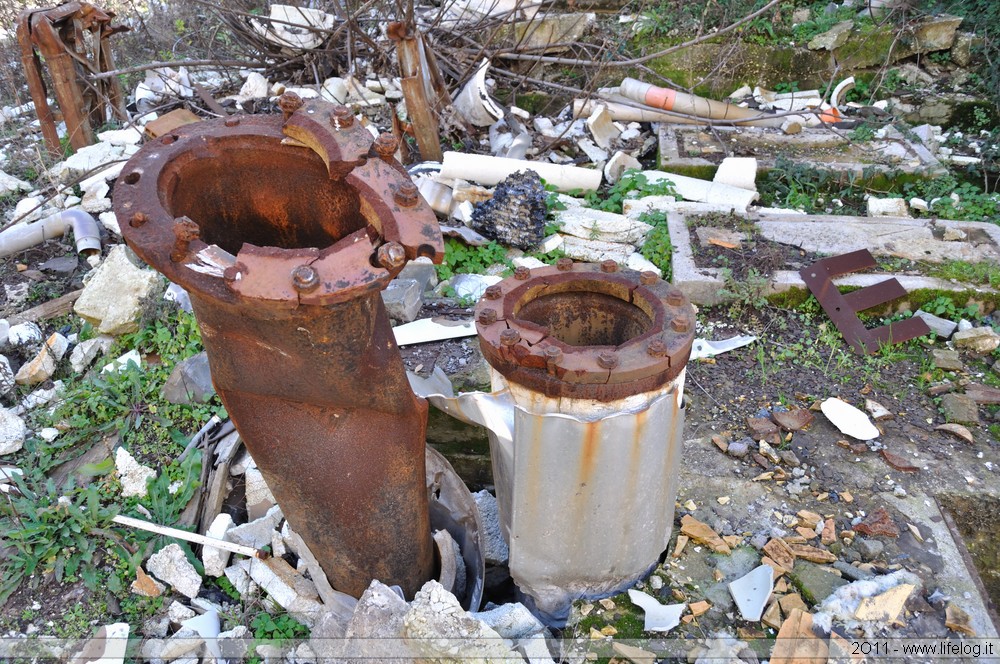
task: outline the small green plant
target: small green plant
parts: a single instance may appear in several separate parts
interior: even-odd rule
[[[660,269],[664,280],[670,280],[672,276],[672,245],[667,223],[666,213],[659,211],[650,211],[642,214],[639,219],[653,227],[640,250],[640,254]]]
[[[252,620],[250,624],[254,639],[247,651],[254,654],[258,644],[275,641],[280,645],[289,641],[307,638],[310,633],[309,628],[299,622],[287,614],[283,613],[272,615],[266,612],[259,612]],[[259,657],[252,657],[248,660],[248,664],[260,664],[261,660]]]
[[[799,85],[798,81],[786,82],[785,81],[774,84],[774,92],[781,93],[790,93],[799,92]]]
[[[491,242],[482,246],[470,246],[454,238],[448,238],[445,243],[445,254],[443,263],[435,267],[440,280],[448,279],[457,274],[483,274],[489,266],[499,264],[510,265],[505,248],[496,242]]]
[[[979,307],[974,303],[969,304],[964,307],[957,306],[953,299],[943,295],[936,298],[922,307],[923,310],[940,317],[955,321],[965,318],[976,318],[979,314]]]
[[[871,124],[864,122],[848,133],[848,137],[853,141],[860,142],[867,142],[874,139],[876,130]]]
[[[650,183],[645,175],[641,171],[633,170],[628,170],[609,188],[602,194],[597,191],[588,192],[585,197],[588,207],[608,212],[621,213],[624,200],[628,198],[638,198],[647,196],[662,195],[677,196],[675,189],[670,180],[665,180],[655,183]]]

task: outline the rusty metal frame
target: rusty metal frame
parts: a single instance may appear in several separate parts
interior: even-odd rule
[[[799,274],[854,351],[859,354],[873,354],[883,345],[903,342],[929,333],[930,329],[922,318],[914,317],[884,326],[869,329],[857,318],[857,312],[881,305],[908,294],[897,279],[893,278],[847,293],[840,292],[833,279],[842,275],[877,266],[877,262],[867,248],[837,256],[822,259],[800,270]]]
[[[510,381],[550,396],[589,398],[607,402],[660,387],[677,377],[686,364],[693,343],[695,322],[693,308],[682,292],[653,273],[621,270],[614,260],[598,264],[578,264],[565,257],[554,266],[532,270],[519,267],[514,276],[488,288],[476,308],[477,326],[481,347],[487,361]],[[550,333],[548,327],[525,317],[526,306],[551,308],[544,314],[579,316],[586,312],[558,312],[558,308],[587,306],[580,296],[595,298],[594,305],[605,308],[623,324],[622,315],[630,309],[642,311],[649,320],[645,330],[618,344],[605,343],[571,346]],[[581,316],[577,325],[587,326],[588,322]]]
[[[391,134],[373,138],[348,108],[286,94],[278,101],[284,116],[228,117],[183,126],[148,143],[126,164],[116,186],[113,204],[126,241],[143,260],[188,290],[202,333],[216,390],[293,528],[301,535],[337,589],[359,597],[373,579],[399,585],[411,597],[431,575],[434,567],[424,473],[426,402],[412,394],[379,292],[413,257],[426,256],[440,262],[444,252],[436,217],[393,155],[398,144]]]
[[[115,76],[82,84],[78,69],[94,74],[115,70],[108,37],[129,28],[110,26],[115,14],[85,2],[69,2],[56,7],[25,10],[19,15],[16,32],[28,85],[48,151],[55,159],[63,156],[54,116],[47,100],[47,91],[42,72],[42,57],[52,80],[54,94],[66,124],[70,144],[76,151],[95,142],[94,127],[106,123],[108,106],[120,118],[125,119],[124,100],[120,84]],[[88,32],[93,51],[87,49]]]

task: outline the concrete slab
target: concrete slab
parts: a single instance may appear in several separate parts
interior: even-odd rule
[[[877,256],[892,256],[930,262],[939,262],[952,259],[972,262],[991,261],[1000,262],[1000,226],[983,222],[960,222],[907,219],[873,219],[845,216],[762,213],[750,214],[765,238],[816,253],[835,255],[866,248]],[[683,290],[695,304],[710,306],[724,302],[722,270],[702,267],[695,264],[686,215],[668,209],[667,222],[673,248],[673,283]],[[993,292],[979,284],[965,284],[912,274],[866,273],[846,275],[835,280],[838,285],[864,287],[895,277],[907,291],[922,289]],[[778,270],[771,277],[766,291],[771,294],[807,288],[796,270]],[[966,241],[945,241],[937,239],[943,228],[955,228],[969,235]]]

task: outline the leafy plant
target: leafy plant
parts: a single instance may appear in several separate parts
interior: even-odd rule
[[[659,211],[647,212],[640,216],[640,220],[653,226],[643,245],[640,250],[641,255],[661,269],[663,280],[670,280],[672,273],[672,244],[667,225],[666,213]]]
[[[96,589],[98,578],[98,552],[103,546],[120,547],[121,539],[107,528],[117,512],[114,506],[103,505],[96,484],[76,489],[71,478],[69,485],[60,493],[54,482],[36,471],[24,477],[14,476],[16,490],[9,493],[5,502],[0,503],[0,545],[10,549],[2,563],[3,580],[0,584],[0,606],[27,580],[35,587],[44,575],[51,574],[60,582],[79,576],[88,588]]]
[[[509,265],[506,249],[495,241],[482,246],[471,246],[453,238],[448,238],[445,243],[445,255],[443,263],[435,267],[440,280],[448,279],[457,274],[483,274],[488,267],[499,263]]]
[[[302,624],[286,613],[281,613],[274,615],[262,611],[253,618],[250,624],[254,639],[247,651],[251,653],[256,652],[256,646],[263,642],[276,641],[280,644],[292,640],[307,638],[310,633],[309,628]],[[251,664],[259,664],[261,660],[257,657],[252,657],[247,661]]]
[[[979,316],[979,306],[973,303],[963,307],[957,307],[953,299],[947,296],[940,296],[923,306],[922,309],[937,316],[955,321],[965,317],[974,318]]]
[[[628,170],[610,187],[602,194],[597,191],[588,192],[585,197],[586,202],[589,207],[608,212],[621,213],[624,200],[628,198],[639,198],[647,196],[660,195],[677,196],[676,191],[669,179],[654,183],[650,183],[645,175],[639,170]]]

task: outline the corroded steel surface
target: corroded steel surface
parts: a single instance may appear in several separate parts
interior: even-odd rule
[[[908,294],[895,277],[842,295],[832,279],[845,274],[875,267],[877,262],[868,250],[863,249],[836,256],[822,259],[801,269],[799,274],[854,351],[859,354],[871,354],[877,352],[882,345],[902,342],[931,333],[924,319],[915,317],[876,328],[867,329],[857,316],[858,312],[883,304]]]
[[[519,268],[515,275],[488,289],[476,307],[477,326],[482,350],[488,362],[508,380],[549,396],[561,396],[609,401],[655,389],[676,378],[687,363],[694,337],[694,309],[681,291],[651,273],[622,270],[611,260],[599,265],[574,263],[563,258],[557,266],[528,270]]]
[[[127,242],[142,259],[188,290],[200,325],[216,389],[294,530],[300,533],[337,589],[359,596],[374,578],[401,586],[410,596],[431,576],[433,563],[424,475],[426,403],[411,392],[379,293],[408,260],[417,256],[442,257],[442,241],[433,212],[419,196],[401,165],[379,153],[370,133],[343,107],[285,96],[280,104],[285,116],[234,117],[188,125],[146,144],[126,165],[115,189],[115,210]]]

